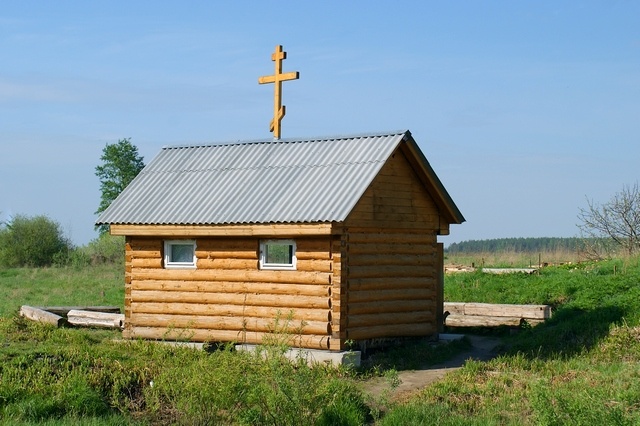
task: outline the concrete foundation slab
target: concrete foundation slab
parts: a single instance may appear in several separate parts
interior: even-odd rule
[[[301,358],[306,360],[308,364],[326,364],[335,366],[356,367],[360,366],[361,362],[361,351],[331,351],[314,349],[296,348],[291,348],[285,352],[285,356],[289,359],[294,360]],[[235,350],[256,351],[257,346],[244,344],[245,345],[236,345]]]

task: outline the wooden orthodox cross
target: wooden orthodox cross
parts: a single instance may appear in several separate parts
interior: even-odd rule
[[[274,75],[258,77],[259,84],[274,83],[275,88],[274,103],[274,117],[270,124],[270,131],[273,132],[275,139],[280,139],[281,131],[281,121],[285,114],[285,107],[282,103],[281,94],[283,81],[299,79],[299,72],[294,72],[282,73],[282,62],[286,57],[286,53],[282,49],[282,45],[277,45],[271,57],[273,62],[275,60],[275,71]]]

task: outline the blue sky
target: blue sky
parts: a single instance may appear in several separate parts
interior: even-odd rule
[[[510,237],[577,236],[577,214],[588,198],[603,203],[626,184],[638,182],[640,149],[640,2],[627,1],[446,2],[394,1],[163,2],[5,1],[0,9],[0,221],[17,214],[46,215],[60,223],[68,236],[79,246],[96,237],[93,225],[100,196],[95,170],[105,144],[129,137],[148,163],[164,145],[270,138],[273,86],[257,84],[258,77],[274,72],[270,55],[279,43],[288,54],[283,71],[300,71],[300,80],[284,83],[283,98],[288,112],[282,123],[282,137],[323,136],[409,129],[467,220],[441,240],[447,243],[473,239]]]

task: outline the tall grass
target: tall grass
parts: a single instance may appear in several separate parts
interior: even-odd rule
[[[0,318],[0,341],[4,345],[0,351],[0,420],[7,424],[63,421],[72,423],[79,419],[96,424],[214,424],[281,425],[315,424],[322,425],[360,425],[366,422],[368,410],[352,372],[338,369],[308,366],[305,360],[291,362],[283,356],[283,349],[277,345],[264,347],[259,353],[236,352],[229,346],[209,353],[188,348],[168,346],[143,341],[115,342],[115,332],[59,329],[29,322],[17,317]]]

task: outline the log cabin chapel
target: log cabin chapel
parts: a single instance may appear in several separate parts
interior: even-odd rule
[[[443,247],[436,236],[449,234],[449,226],[465,220],[408,130],[334,137],[279,139],[279,123],[285,112],[277,92],[271,129],[276,139],[220,144],[164,147],[95,222],[110,225],[110,234],[125,236],[125,338],[135,338],[259,344],[277,325],[284,326],[292,347],[341,351],[354,343],[364,345],[402,337],[437,337],[443,323]],[[276,78],[260,82],[275,82],[276,92],[283,79],[277,77],[281,71],[276,64]],[[277,63],[286,57],[279,47],[271,57]]]

